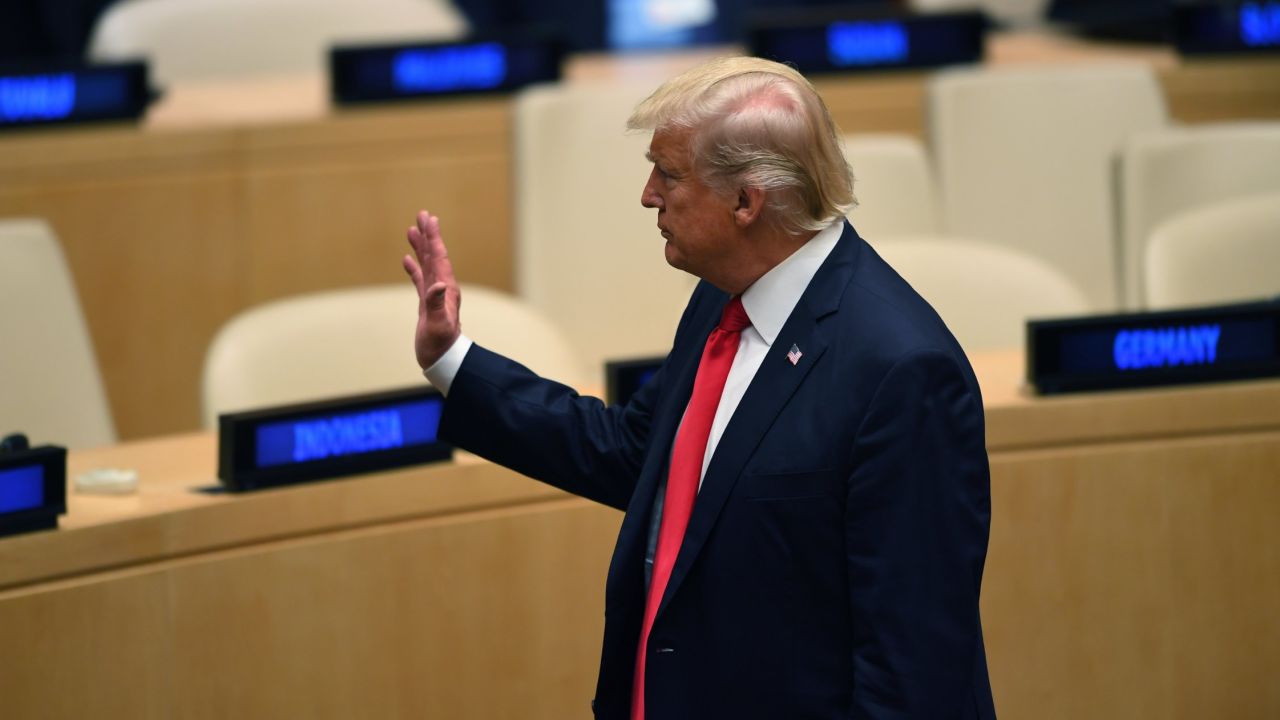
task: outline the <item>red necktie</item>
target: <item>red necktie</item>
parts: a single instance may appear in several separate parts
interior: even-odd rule
[[[738,345],[741,331],[751,324],[739,298],[735,297],[726,305],[719,325],[707,339],[697,372],[690,400],[675,440],[671,458],[656,550],[637,655],[633,686],[631,720],[644,720],[644,684],[647,649],[650,632],[684,536],[698,489],[710,431]]]

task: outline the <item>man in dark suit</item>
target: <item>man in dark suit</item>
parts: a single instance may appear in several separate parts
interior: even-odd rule
[[[842,219],[853,204],[852,180],[828,112],[809,83],[791,68],[750,57],[710,62],[668,82],[639,106],[628,124],[653,131],[648,155],[654,166],[640,200],[655,209],[668,263],[700,277],[662,369],[624,406],[605,406],[469,342],[460,332],[458,292],[436,218],[424,212],[408,235],[415,254],[403,260],[421,298],[416,340],[417,360],[447,397],[439,434],[461,447],[579,495],[626,511],[607,578],[605,638],[594,708],[596,717],[623,720],[830,718],[994,718],[977,602],[989,531],[989,479],[980,391],[963,352],[936,314]]]

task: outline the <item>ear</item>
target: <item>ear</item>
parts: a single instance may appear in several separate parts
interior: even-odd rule
[[[762,216],[767,198],[766,192],[760,188],[748,187],[740,187],[737,193],[737,204],[734,210],[735,223],[740,227],[745,228],[759,220]]]

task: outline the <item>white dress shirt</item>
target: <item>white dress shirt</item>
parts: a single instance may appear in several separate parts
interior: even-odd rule
[[[757,371],[789,316],[818,269],[834,247],[843,231],[843,218],[822,230],[783,261],[770,270],[744,291],[741,297],[744,308],[752,324],[741,333],[738,347],[711,427],[702,467],[703,477],[719,440]],[[424,373],[433,386],[447,395],[452,382],[473,342],[465,336],[460,336],[451,348]],[[785,361],[780,355],[776,360]]]

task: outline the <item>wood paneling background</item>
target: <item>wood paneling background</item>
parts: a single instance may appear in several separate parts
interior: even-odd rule
[[[509,290],[513,284],[511,106],[508,98],[441,102],[374,110],[340,111],[321,118],[269,125],[176,129],[110,128],[11,134],[0,138],[0,216],[46,217],[59,234],[80,292],[119,433],[125,439],[190,430],[199,426],[198,389],[204,352],[218,328],[240,310],[286,295],[360,284],[404,281],[398,260],[405,247],[403,233],[420,207],[442,215],[457,273],[469,282]],[[1189,122],[1280,117],[1280,62],[1271,59],[1179,63],[1166,53],[1147,51],[1135,55],[1156,67],[1175,119]],[[819,80],[817,84],[844,132],[900,132],[925,137],[925,74],[905,73]],[[1114,55],[1086,46],[1034,38],[993,45],[995,62],[1072,61]],[[579,74],[607,79],[616,70],[609,61],[596,61]]]

